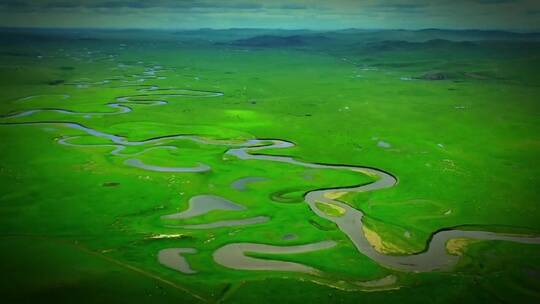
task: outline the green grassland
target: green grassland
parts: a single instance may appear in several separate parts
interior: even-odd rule
[[[323,33],[250,30],[176,32],[42,32],[4,30],[0,36],[0,139],[0,219],[2,292],[7,301],[102,302],[250,303],[257,302],[308,303],[389,303],[395,301],[410,303],[500,302],[533,303],[540,299],[540,245],[474,240],[459,249],[460,262],[450,270],[419,273],[387,269],[359,252],[333,222],[315,215],[303,201],[307,191],[372,183],[375,177],[348,171],[301,167],[285,163],[240,159],[224,153],[236,144],[252,139],[280,139],[295,143],[294,148],[258,150],[257,154],[290,156],[303,162],[372,167],[391,173],[399,181],[394,187],[361,193],[347,193],[339,199],[364,213],[364,225],[379,236],[390,255],[409,255],[424,251],[434,232],[457,227],[523,235],[540,235],[540,104],[540,44],[535,36],[459,31],[380,32],[346,31]],[[258,258],[301,263],[325,272],[323,277],[291,272],[234,270],[214,263],[212,253],[228,243],[248,242],[287,246],[326,241],[336,241],[334,248],[299,254],[247,254]],[[220,144],[209,144],[183,139],[167,140],[168,149],[145,150],[142,146],[129,146],[120,153],[135,156],[145,163],[165,167],[192,167],[204,162],[213,170],[196,173],[149,171],[125,165],[128,156],[114,155],[111,141],[65,126],[66,121],[135,141],[181,134],[195,136]],[[160,218],[187,209],[189,198],[203,194],[218,195],[245,207],[242,211],[214,211],[182,222]],[[187,275],[158,263],[158,251],[175,247],[196,248],[198,253],[184,255],[197,274]],[[270,217],[267,223],[202,230],[170,227],[176,223],[193,225],[260,216]],[[398,281],[389,288],[343,288],[347,282],[376,280],[391,275]],[[127,106],[133,111],[110,116],[119,109],[109,106],[122,96],[135,96]],[[248,184],[243,192],[230,186],[235,180],[253,175],[267,180]],[[8,116],[34,109],[58,109],[95,114],[72,114],[44,111],[21,117]],[[224,96],[200,97],[206,92],[219,92]],[[187,90],[197,96],[181,96],[179,90]],[[338,209],[325,209],[329,214],[340,216]],[[58,144],[67,137],[72,146]],[[168,90],[143,91],[153,86]],[[152,105],[155,100],[164,100],[168,104]]]

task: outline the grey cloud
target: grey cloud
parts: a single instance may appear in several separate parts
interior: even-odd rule
[[[415,3],[417,4],[409,3],[395,3],[397,4],[389,3],[381,3],[383,4],[378,4],[371,7],[378,9],[399,10],[408,11],[413,10],[417,10],[425,8],[429,6],[429,4],[425,3]]]
[[[480,4],[489,4],[487,5],[494,4],[499,4],[514,3],[519,1],[513,0],[476,0],[475,2],[479,3]]]
[[[121,0],[119,1],[92,1],[80,2],[77,4],[72,3],[72,6],[62,6],[54,2],[48,4],[47,7],[53,8],[62,7],[82,7],[89,8],[110,9],[129,8],[134,9],[157,8],[184,9],[248,9],[257,9],[262,8],[262,5],[257,3],[243,2],[234,2],[230,1],[226,2],[214,1],[190,0],[173,1],[171,0],[141,1],[133,0],[131,1]]]
[[[18,9],[16,8],[25,8],[30,6],[30,4],[29,3],[24,1],[10,0],[0,0],[0,7],[11,9],[10,8]]]
[[[286,4],[279,6],[280,9],[291,10],[301,10],[308,9],[308,6],[300,4]]]

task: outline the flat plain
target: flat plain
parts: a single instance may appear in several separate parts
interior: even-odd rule
[[[213,303],[357,303],[365,301],[372,303],[538,302],[540,295],[540,164],[540,104],[540,35],[499,32],[427,30],[417,31],[370,31],[350,30],[327,32],[258,30],[138,31],[39,31],[3,29],[0,35],[0,184],[0,218],[2,293],[8,301],[97,302],[125,303],[150,302]]]

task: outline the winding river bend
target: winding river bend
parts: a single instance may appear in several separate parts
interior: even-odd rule
[[[115,110],[112,112],[79,112],[70,110],[55,108],[37,108],[8,114],[0,117],[6,119],[22,118],[43,112],[52,112],[70,115],[78,115],[90,118],[94,116],[123,114],[131,112],[132,108],[127,105],[135,105],[158,106],[167,104],[166,98],[177,97],[202,98],[218,97],[223,96],[223,93],[197,90],[166,88],[160,88],[156,86],[144,86],[138,90],[141,94],[117,97],[115,102],[106,103],[105,105]],[[38,96],[28,96],[17,101],[28,101]],[[71,95],[51,95],[54,96],[59,96],[63,99],[67,99]],[[37,95],[40,96],[47,96],[45,95]]]
[[[95,145],[73,144],[72,140],[80,136],[63,137],[57,140],[58,144],[74,147],[108,147],[113,148],[110,154],[119,157],[128,157],[122,164],[145,170],[159,172],[201,173],[213,170],[209,165],[201,163],[193,167],[166,167],[143,163],[137,156],[153,149],[177,149],[176,146],[166,144],[173,140],[188,140],[207,145],[220,145],[228,147],[224,156],[232,156],[242,160],[252,160],[285,163],[308,168],[351,171],[372,177],[374,181],[368,184],[346,187],[337,186],[332,189],[317,189],[305,193],[304,200],[313,213],[336,224],[360,253],[370,258],[383,267],[397,271],[410,272],[420,272],[449,270],[456,265],[460,257],[449,253],[447,249],[447,242],[452,239],[461,238],[534,244],[540,244],[540,236],[514,235],[484,231],[476,231],[453,229],[443,230],[433,234],[425,250],[417,254],[401,255],[389,255],[377,251],[367,236],[363,221],[364,213],[339,200],[344,194],[376,191],[392,187],[398,183],[397,177],[383,170],[369,167],[312,163],[301,161],[291,157],[262,154],[264,149],[286,149],[296,146],[292,142],[279,139],[251,139],[243,142],[227,141],[217,141],[196,135],[175,134],[139,141],[131,141],[126,138],[94,129],[75,122],[53,121],[14,122],[17,118],[27,117],[39,112],[51,111],[71,115],[116,115],[130,112],[131,108],[124,104],[167,105],[166,99],[172,97],[221,97],[223,93],[177,89],[160,89],[155,86],[138,90],[140,94],[118,97],[115,102],[106,105],[119,110],[115,112],[93,113],[75,112],[71,110],[39,108],[10,114],[3,116],[0,125],[45,125],[68,128],[82,132],[86,135],[108,140],[111,143]],[[336,246],[336,242],[328,239],[316,243],[291,246],[278,246],[260,243],[230,243],[214,250],[213,258],[216,263],[228,268],[243,270],[288,271],[305,273],[317,276],[323,275],[320,271],[312,267],[298,263],[258,258],[247,256],[251,252],[266,254],[297,254],[318,250],[330,250]],[[169,248],[160,251],[158,260],[166,266],[187,274],[193,274],[197,271],[191,268],[184,254],[192,255],[197,253],[196,248]],[[228,209],[242,210],[242,206],[235,203],[214,198],[213,206],[206,205],[205,200],[200,197],[189,206],[189,211],[169,216],[174,219],[199,215],[214,209]],[[231,226],[264,224],[272,220],[264,215],[251,218],[196,225],[185,225],[177,226],[185,229],[218,229]],[[134,154],[124,154],[123,150],[130,146],[140,146],[146,149]],[[338,215],[330,214],[318,207],[322,204],[339,211]],[[385,285],[380,282],[396,282],[392,279],[364,284]],[[242,189],[243,185],[233,185],[234,188]]]
[[[353,208],[337,199],[341,195],[350,192],[361,192],[374,191],[391,187],[397,183],[397,179],[392,175],[381,170],[367,167],[322,164],[302,162],[289,157],[259,154],[252,153],[265,149],[286,148],[295,146],[291,142],[273,139],[256,139],[248,140],[242,143],[224,142],[219,143],[204,138],[191,135],[173,135],[141,141],[130,141],[122,137],[89,128],[77,123],[53,122],[25,122],[23,123],[7,123],[11,125],[48,125],[61,126],[82,131],[90,135],[111,140],[114,144],[96,145],[75,145],[79,147],[97,147],[108,146],[115,147],[111,154],[120,155],[119,152],[127,146],[159,145],[149,147],[140,154],[150,149],[167,148],[174,147],[162,145],[168,141],[175,139],[185,139],[207,144],[236,145],[241,146],[228,149],[225,154],[234,156],[244,160],[254,159],[263,161],[282,162],[312,168],[339,170],[348,170],[375,177],[375,181],[369,184],[344,188],[313,190],[305,194],[305,201],[314,213],[337,224],[341,231],[345,233],[360,253],[364,254],[383,266],[395,270],[420,272],[449,269],[459,261],[459,256],[449,254],[446,249],[446,242],[451,239],[460,238],[466,238],[482,240],[498,240],[522,243],[540,244],[540,237],[512,235],[482,231],[450,230],[442,231],[434,234],[426,250],[418,254],[400,256],[383,254],[375,250],[373,246],[366,237],[362,220],[364,215],[361,211]],[[334,216],[326,213],[318,207],[318,203],[325,203],[345,211],[339,216]],[[192,170],[188,168],[177,168],[161,167],[161,172],[201,172],[211,168],[206,164],[203,170]],[[220,256],[226,256],[227,251],[235,251],[243,247],[230,246],[220,250]],[[231,226],[227,223],[207,226],[191,227],[195,229],[212,228]],[[137,163],[130,164],[144,170],[156,171],[154,167]],[[267,218],[260,217],[249,221],[245,221],[246,225],[252,222],[259,223],[266,222]],[[221,258],[217,262],[234,269],[236,264],[227,264],[227,259]],[[57,143],[68,144],[65,139],[59,139]],[[230,252],[230,256],[239,256],[240,252]],[[283,253],[289,252],[289,248],[282,247]],[[273,249],[273,253],[280,250]],[[190,229],[188,224],[185,228]]]

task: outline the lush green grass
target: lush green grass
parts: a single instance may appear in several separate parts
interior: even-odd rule
[[[254,48],[212,44],[200,39],[164,34],[151,38],[142,32],[139,36],[112,34],[101,40],[8,40],[0,56],[0,113],[7,114],[37,108],[58,108],[84,112],[114,112],[106,104],[121,96],[142,94],[137,86],[121,87],[119,79],[102,84],[94,83],[118,76],[135,84],[147,67],[160,65],[162,78],[140,82],[166,88],[189,89],[223,92],[225,96],[209,98],[169,97],[163,106],[129,105],[134,110],[128,114],[90,117],[44,112],[21,118],[0,118],[0,122],[72,121],[135,141],[173,134],[191,134],[211,139],[241,141],[253,138],[279,138],[297,143],[295,148],[265,150],[260,153],[286,155],[309,162],[369,166],[391,172],[400,182],[392,188],[361,194],[349,194],[341,199],[366,213],[365,224],[380,235],[383,240],[408,253],[423,251],[432,233],[444,228],[470,225],[493,231],[539,234],[540,138],[538,47],[532,43],[526,53],[513,42],[479,43],[473,49],[449,42],[441,53],[437,46],[425,45],[381,51],[360,45],[356,35],[335,34],[338,44],[317,44],[299,48]],[[466,247],[460,264],[453,272],[401,273],[383,268],[358,252],[344,234],[332,223],[316,216],[300,198],[308,190],[368,183],[372,178],[351,172],[304,168],[287,164],[223,157],[227,145],[205,145],[181,139],[168,142],[179,150],[152,150],[139,156],[144,162],[164,166],[194,166],[200,161],[213,167],[210,173],[169,173],[149,172],[122,164],[125,158],[111,155],[112,147],[67,147],[55,143],[61,136],[81,136],[70,141],[79,144],[102,144],[111,142],[58,125],[0,125],[0,180],[4,190],[0,194],[0,231],[4,294],[15,301],[32,299],[137,302],[197,302],[190,292],[210,302],[247,303],[259,301],[350,303],[401,301],[419,303],[437,301],[448,303],[463,301],[537,302],[540,246],[479,241]],[[398,277],[400,290],[371,292],[343,291],[311,282],[311,275],[226,269],[212,262],[212,253],[226,243],[255,242],[282,245],[302,244],[331,239],[339,244],[332,249],[304,254],[256,256],[299,262],[325,271],[327,282],[373,280],[392,273]],[[207,230],[168,229],[160,216],[184,210],[190,197],[201,194],[217,194],[247,207],[243,212],[214,212],[181,223],[194,224],[264,215],[272,217],[268,224]],[[186,257],[198,274],[187,276],[159,264],[156,257],[161,248],[194,247],[200,252]],[[248,185],[248,191],[240,192],[230,186],[233,181],[246,176],[265,176],[269,180]],[[445,73],[447,80],[401,80],[434,72]],[[157,234],[183,234],[178,239],[149,239]],[[129,147],[124,153],[142,152],[141,147]],[[295,240],[283,240],[284,234],[298,235]],[[23,102],[16,100],[32,95],[42,95]],[[380,140],[392,145],[387,148],[378,146]],[[71,94],[66,100],[54,94]]]

